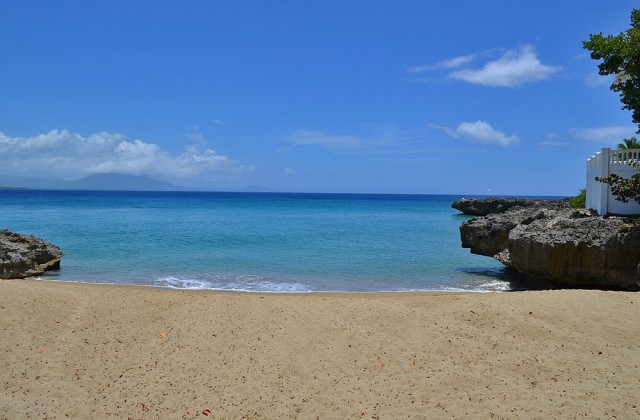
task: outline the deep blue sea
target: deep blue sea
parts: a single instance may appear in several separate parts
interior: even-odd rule
[[[178,288],[273,292],[348,291],[501,291],[510,289],[511,274],[493,259],[474,255],[460,246],[459,225],[468,218],[449,206],[461,196],[437,195],[375,195],[339,194],[178,192],[126,192],[2,190],[0,194],[0,228],[38,236],[61,247],[65,254],[60,271],[45,275],[41,279],[104,283],[120,283]]]

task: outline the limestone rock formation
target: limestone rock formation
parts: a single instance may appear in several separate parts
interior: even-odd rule
[[[23,235],[4,230],[0,230],[0,278],[5,279],[14,279],[40,275],[46,271],[60,269],[60,261],[64,253],[56,246],[32,235]]]
[[[546,281],[558,287],[636,290],[640,289],[640,219],[620,217],[600,217],[587,210],[557,207],[549,208],[532,206],[528,208],[517,207],[504,212],[475,218],[463,223],[460,229],[462,245],[473,253],[492,257],[526,275]]]
[[[503,213],[509,209],[515,207],[523,207],[527,208],[532,207],[561,208],[565,208],[569,207],[567,200],[555,200],[533,199],[521,198],[499,197],[493,197],[481,199],[461,199],[452,203],[451,207],[460,211],[467,215],[478,216],[484,216],[488,214],[499,213]]]

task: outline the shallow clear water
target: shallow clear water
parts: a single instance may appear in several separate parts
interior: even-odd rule
[[[61,270],[42,278],[107,283],[125,283],[183,288],[282,292],[341,291],[475,290],[480,291],[508,290],[511,279],[500,263],[490,258],[472,255],[460,247],[459,226],[467,218],[449,206],[459,196],[250,193],[35,191],[0,190],[0,227],[21,233],[32,233],[60,246],[65,253]]]

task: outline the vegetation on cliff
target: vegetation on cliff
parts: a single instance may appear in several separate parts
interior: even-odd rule
[[[586,189],[582,188],[584,189],[581,189],[578,195],[574,197],[569,200],[569,203],[572,208],[585,208],[586,206]]]
[[[631,13],[631,27],[625,32],[615,35],[592,34],[589,40],[583,42],[584,48],[591,51],[590,58],[603,61],[598,65],[600,75],[615,75],[616,79],[610,87],[612,91],[619,93],[623,108],[632,111],[632,121],[639,126],[638,132],[640,133],[640,9],[634,9]]]
[[[583,42],[584,48],[591,51],[590,58],[603,61],[598,65],[600,75],[606,76],[615,75],[616,79],[610,87],[612,91],[619,93],[623,108],[632,111],[632,121],[639,126],[637,132],[640,132],[640,9],[633,9],[631,13],[631,27],[625,32],[615,35],[592,34],[589,40]],[[640,173],[635,174],[629,180],[614,173],[609,176],[595,179],[610,185],[612,194],[620,201],[625,202],[632,199],[640,204]],[[625,139],[621,145],[627,149],[640,147],[636,138]],[[640,169],[637,162],[635,167]]]

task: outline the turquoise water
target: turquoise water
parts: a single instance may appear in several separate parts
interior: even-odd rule
[[[36,191],[0,191],[0,228],[22,233],[32,233],[60,246],[65,253],[60,271],[45,275],[43,279],[106,283],[121,283],[181,288],[277,292],[459,290],[488,291],[509,290],[511,278],[502,265],[490,258],[472,255],[460,247],[459,226],[467,218],[449,207],[460,196],[250,193]]]

